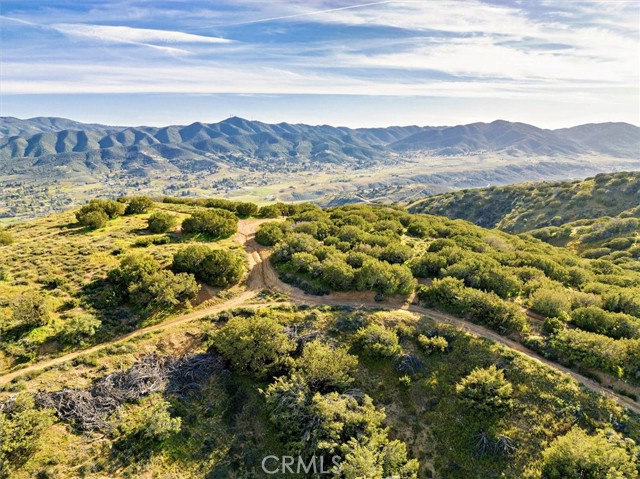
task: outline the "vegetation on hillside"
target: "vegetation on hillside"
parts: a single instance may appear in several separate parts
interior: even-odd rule
[[[245,254],[237,252],[238,246],[226,239],[236,232],[238,219],[235,213],[220,209],[169,203],[154,203],[150,198],[139,196],[115,200],[94,199],[78,210],[23,224],[14,225],[0,232],[0,369],[104,341],[191,306],[203,284],[218,287],[228,287],[238,282],[245,272]],[[182,267],[179,260],[195,248],[201,255],[203,260],[189,268]],[[214,291],[204,290],[200,301],[213,297]],[[240,208],[251,213],[257,211],[257,205]]]
[[[516,338],[538,351],[567,364],[601,371],[637,384],[640,371],[640,343],[636,329],[640,323],[640,274],[603,259],[594,260],[581,257],[565,249],[551,246],[529,236],[515,236],[495,230],[487,230],[462,221],[427,215],[411,214],[400,208],[351,205],[328,209],[310,208],[292,215],[286,222],[264,223],[255,238],[265,245],[274,245],[272,259],[282,278],[312,294],[325,294],[331,291],[372,291],[378,300],[393,294],[407,295],[416,290],[419,301],[428,306],[441,308]],[[548,318],[543,328],[539,320],[532,321],[527,316],[526,308]],[[601,312],[587,320],[583,314]],[[427,283],[417,288],[418,280]]]
[[[571,182],[535,182],[523,184],[464,190],[426,198],[412,204],[409,209],[413,212],[428,213],[467,220],[480,226],[499,229],[513,233],[518,233],[546,227],[561,226],[572,221],[618,215],[624,211],[638,206],[640,190],[640,172],[622,172],[616,173],[600,174],[592,178]]]
[[[612,402],[580,388],[572,379],[493,343],[411,313],[355,310],[351,308],[296,308],[285,306],[228,312],[198,321],[186,330],[173,331],[135,344],[122,344],[77,365],[79,377],[52,370],[6,387],[0,394],[0,427],[4,440],[0,455],[3,474],[18,479],[30,477],[131,477],[176,475],[182,478],[211,477],[266,477],[261,465],[265,456],[301,455],[306,465],[313,456],[326,456],[326,469],[333,467],[332,456],[337,456],[342,469],[322,476],[340,478],[474,478],[501,477],[508,479],[603,477],[603,472],[624,479],[637,478],[640,422]],[[422,347],[426,337],[446,339],[447,347],[428,351]],[[290,477],[310,477],[301,471]],[[277,462],[266,462],[271,470]]]

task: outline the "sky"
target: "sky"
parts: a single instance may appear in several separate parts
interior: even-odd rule
[[[115,125],[161,125],[219,121],[232,115],[264,121],[338,125],[355,127],[401,125],[451,125],[500,119],[530,123],[548,129],[593,122],[622,121],[640,125],[640,3],[636,0],[402,0],[378,1],[314,0],[171,0],[2,0],[0,7],[0,115],[17,117],[54,116]]]

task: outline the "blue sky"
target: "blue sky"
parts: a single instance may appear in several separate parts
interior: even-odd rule
[[[640,1],[520,0],[402,0],[380,1],[308,0],[159,1],[143,0],[2,0],[0,20],[1,33],[0,112],[5,117],[61,116],[86,121],[125,125],[187,124],[196,121],[214,122],[235,115],[271,122],[283,121],[354,126],[383,126],[395,124],[445,125],[502,119],[527,122],[550,128],[600,121],[625,121],[640,125]]]

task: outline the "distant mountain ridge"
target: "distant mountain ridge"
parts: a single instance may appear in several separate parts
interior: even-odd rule
[[[185,126],[147,127],[111,127],[93,124],[85,124],[58,118],[37,118],[26,120],[5,117],[0,120],[0,160],[23,158],[37,158],[82,153],[86,156],[105,158],[92,152],[113,149],[121,149],[113,152],[127,157],[146,153],[170,159],[193,154],[235,163],[241,155],[258,161],[278,159],[296,162],[343,163],[349,166],[365,166],[410,152],[419,151],[438,156],[496,153],[513,157],[603,154],[624,158],[640,158],[640,128],[626,123],[612,123],[590,124],[556,130],[548,130],[522,123],[514,123],[501,120],[448,127],[424,127],[352,128],[283,123],[270,124],[233,117],[217,123],[208,124],[198,122]]]

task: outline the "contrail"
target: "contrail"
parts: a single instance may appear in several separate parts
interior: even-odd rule
[[[197,29],[222,27],[246,25],[295,18],[322,14],[346,10],[378,5],[394,3],[395,0],[388,0],[384,1],[380,1],[335,8],[323,10],[319,10],[283,16],[267,18],[257,20],[234,23],[224,24],[201,28]]]

